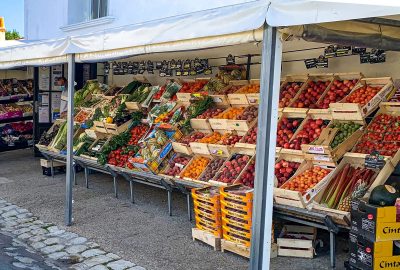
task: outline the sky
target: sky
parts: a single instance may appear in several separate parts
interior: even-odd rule
[[[7,30],[11,30],[16,29],[20,34],[22,37],[24,34],[24,0],[0,0],[0,17],[4,17],[5,19],[5,25]]]

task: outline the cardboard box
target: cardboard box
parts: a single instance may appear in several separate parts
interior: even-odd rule
[[[349,261],[350,265],[364,270],[371,270],[384,269],[389,270],[400,269],[400,255],[395,256],[393,255],[394,245],[394,241],[375,242],[368,240],[362,236],[354,233],[350,231],[349,238],[349,253],[350,257]]]
[[[367,240],[376,242],[383,241],[396,240],[400,240],[400,222],[396,222],[396,206],[378,207],[369,204],[362,200],[357,200],[352,202],[351,209],[351,231],[366,238]]]

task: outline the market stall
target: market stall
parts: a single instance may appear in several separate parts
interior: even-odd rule
[[[258,82],[240,71],[221,69],[217,76],[208,74],[189,81],[179,78],[172,80],[159,79],[155,84],[139,79],[115,86],[102,87],[96,82],[90,82],[72,97],[74,89],[70,88],[68,119],[55,124],[58,128],[42,147],[48,151],[67,153],[67,224],[71,223],[71,188],[73,155],[77,156],[76,160],[90,160],[124,176],[128,181],[135,179],[163,186],[169,192],[170,187],[195,187],[199,185],[222,187],[220,202],[211,204],[222,209],[224,214],[207,216],[205,197],[197,201],[201,211],[197,215],[195,202],[196,223],[222,241],[222,248],[250,256],[250,245],[252,249],[251,264],[254,270],[268,266],[271,240],[272,204],[274,195],[278,211],[318,219],[318,223],[329,215],[335,223],[346,222],[345,200],[356,190],[354,185],[346,186],[339,184],[344,181],[342,168],[350,169],[349,156],[361,166],[366,154],[377,147],[363,147],[369,129],[364,119],[381,106],[376,118],[379,124],[381,114],[397,115],[381,104],[394,94],[392,78],[362,78],[360,74],[326,74],[311,75],[306,72],[283,78],[280,86],[281,45],[276,27],[263,26],[263,49],[255,47],[244,54],[261,56],[261,75]],[[223,31],[205,40],[187,40],[188,34],[175,37],[174,22],[169,21],[173,34],[172,43],[158,44],[153,43],[170,41],[160,34],[160,39],[121,39],[120,34],[125,31],[73,38],[70,42],[81,48],[75,58],[80,61],[97,61],[144,53],[200,49],[258,41],[256,29],[264,22],[266,11],[271,17],[271,25],[283,25],[295,23],[274,21],[273,11],[288,12],[292,8],[301,11],[298,6],[278,2],[272,3],[270,9],[260,9],[259,17],[242,29],[241,35]],[[352,168],[365,177],[362,189],[365,195],[375,186],[383,183],[392,172],[398,161],[396,147],[380,148],[385,164],[373,173],[367,168]],[[365,5],[359,15],[347,12],[340,18],[329,16],[292,16],[298,18],[313,18],[313,22],[352,19],[371,16],[397,14],[396,10]],[[161,64],[158,74],[176,75],[177,70],[183,74],[203,74],[209,67],[193,59],[185,69],[185,61],[171,68],[172,59],[163,70],[164,56],[154,55]],[[140,59],[137,63],[116,65],[110,62],[111,72],[147,72],[157,70],[157,63],[152,67]],[[69,57],[69,77],[73,80],[73,66],[75,57],[72,53]],[[242,205],[252,191],[254,184],[254,203]],[[332,186],[338,186],[346,196],[340,198]],[[116,38],[130,44],[111,43],[110,38]],[[142,29],[135,26],[130,34],[137,35]],[[335,96],[333,90],[342,91],[343,95]],[[285,172],[275,172],[280,166],[285,168]],[[309,88],[316,93],[306,97]],[[236,66],[227,59],[226,66]],[[326,96],[333,102],[322,102]],[[237,191],[234,184],[243,184]],[[274,174],[278,183],[274,189]],[[329,225],[325,224],[329,231],[335,231]],[[96,39],[95,48],[89,46]],[[376,99],[372,107],[367,103]],[[237,65],[249,67],[251,63]],[[345,91],[338,84],[348,87]],[[279,99],[283,105],[278,109]],[[279,159],[275,166],[275,156]],[[201,32],[205,37],[210,34]],[[225,81],[225,75],[231,76]]]

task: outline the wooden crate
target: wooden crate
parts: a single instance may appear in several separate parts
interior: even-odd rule
[[[230,130],[243,131],[247,132],[254,124],[256,122],[257,122],[257,118],[251,121],[243,120],[235,120],[237,119],[231,120],[227,120],[227,129]]]
[[[334,164],[330,164],[330,166],[325,165],[321,165],[317,162],[313,160],[313,161],[308,160],[301,166],[300,166],[296,172],[286,183],[290,182],[293,178],[302,173],[306,170],[311,168],[314,166],[319,166],[323,168],[330,169],[331,171],[317,184],[313,188],[308,190],[303,194],[298,191],[287,190],[282,188],[274,188],[274,199],[277,204],[287,205],[296,207],[301,208],[305,208],[312,202],[313,198],[319,194],[329,183],[330,179],[330,175],[332,175],[334,171]]]
[[[300,82],[302,83],[299,89],[294,97],[290,99],[289,106],[293,103],[293,102],[297,96],[297,95],[302,89],[303,86],[308,83],[308,76],[306,75],[288,75],[281,79],[280,90],[280,94],[281,94],[283,90],[287,85],[287,84],[295,82]],[[281,112],[283,111],[283,107],[279,107],[279,112]],[[280,102],[281,100],[281,96],[279,100]]]
[[[191,149],[190,145],[185,144],[178,142],[172,142],[172,146],[175,152],[178,153],[182,153],[187,155],[191,155],[193,153]]]
[[[299,154],[297,152],[295,153],[291,153],[279,152],[279,156],[276,159],[275,164],[283,160],[291,162],[295,162],[300,163],[300,164],[299,168],[305,164],[306,162],[305,157],[303,153]],[[279,183],[277,178],[275,176],[276,184],[278,184]],[[277,187],[277,185],[274,186]]]
[[[333,81],[333,74],[331,73],[329,74],[309,74],[308,76],[308,80],[303,84],[301,88],[297,93],[295,97],[291,103],[288,107],[284,108],[284,111],[289,109],[289,108],[293,109],[290,111],[296,111],[305,113],[309,111],[309,107],[301,108],[294,108],[293,106],[294,102],[296,102],[301,94],[306,92],[308,87],[308,84],[312,81],[322,81],[327,82],[325,81],[330,81],[330,84],[326,87],[324,91],[321,95],[317,102],[318,103],[330,87]]]
[[[227,95],[221,94],[210,94],[209,96],[212,98],[216,106],[221,107],[225,107],[230,105],[229,100]]]
[[[211,124],[210,126],[209,119],[201,119],[193,118],[191,119],[190,120],[190,124],[193,129],[198,130],[207,130],[212,131]]]
[[[378,86],[382,87],[380,91],[366,104],[362,106],[356,103],[347,103],[347,98],[345,98],[339,102],[348,108],[354,109],[359,107],[364,118],[369,115],[378,108],[380,103],[387,100],[390,96],[394,87],[393,82],[391,77],[382,77],[380,78],[364,78],[360,79],[359,83],[356,85],[348,96],[349,96],[360,88],[366,85],[374,86],[374,87]]]
[[[205,155],[209,155],[211,154],[209,150],[208,145],[207,143],[192,142],[189,144],[192,152],[196,154]]]
[[[336,73],[335,72],[333,81],[336,80],[344,81],[345,80],[357,80],[357,81],[353,88],[356,87],[361,78],[363,78],[364,77],[362,73],[352,72],[354,73]],[[330,114],[330,110],[329,108],[327,109],[310,109],[309,112],[314,113],[321,113]],[[317,104],[321,104],[322,102],[325,98],[329,90],[333,84],[334,83],[332,83],[323,94],[319,100],[318,100]],[[346,96],[341,99],[343,100]],[[337,101],[340,102],[341,100]]]
[[[400,106],[394,106],[390,104],[381,104],[379,109],[376,113],[374,117],[375,117],[383,113],[386,114],[388,114],[394,116],[400,116]],[[393,156],[389,156],[393,166],[396,167],[397,165],[400,161],[400,148]],[[362,137],[367,131],[368,126],[364,131],[364,134],[360,135],[358,139],[354,144],[353,151],[355,150],[357,144],[358,144]]]
[[[317,140],[310,144],[302,144],[302,150],[306,157],[319,161],[333,162],[336,163],[346,153],[352,149],[363,133],[363,129],[365,126],[365,122],[360,109],[356,109],[345,108],[339,103],[331,103],[330,108],[332,116],[332,120],[328,127],[323,130],[320,137]],[[331,127],[337,123],[346,123],[351,122],[362,125],[360,129],[356,131],[348,137],[339,145],[333,149],[329,146],[334,138],[338,130]]]
[[[81,108],[79,112],[75,115],[74,119],[74,123],[77,123],[82,124],[86,122],[86,120],[90,119],[91,115],[93,114],[93,110],[91,109],[85,108]],[[87,115],[86,119],[83,120],[85,121],[79,121],[75,120],[78,119],[82,114],[86,114]]]
[[[179,176],[182,179],[189,181],[195,182],[199,182],[200,184],[204,184],[204,181],[196,180],[199,179],[202,174],[206,168],[208,164],[213,158],[211,155],[203,154],[197,154],[193,156],[193,157],[181,172]],[[183,174],[188,170],[190,166],[196,158],[200,158],[198,157],[203,157],[209,159],[209,161],[206,166],[205,166],[203,171],[201,172],[197,178],[193,178],[183,177]]]
[[[249,130],[244,134],[242,139],[237,143],[235,144],[235,148],[244,149],[250,149],[254,151],[254,155],[255,154],[256,144],[252,144],[246,143],[244,142],[244,138],[250,131],[253,127],[257,127],[258,122],[257,119],[250,125]]]
[[[315,210],[331,216],[333,220],[337,223],[342,225],[349,226],[350,218],[350,213],[348,212],[330,208],[326,206],[321,204],[322,196],[326,188],[326,185],[322,191],[316,196],[312,205],[312,209],[316,209]],[[347,153],[343,158],[340,163],[335,169],[333,173],[329,177],[329,182],[339,173],[346,164],[350,164],[359,167],[364,167],[366,154],[352,153]],[[390,159],[386,157],[385,159],[386,163],[382,169],[378,171],[376,177],[364,197],[364,198],[368,198],[370,193],[376,186],[384,184],[388,178],[392,173],[394,171],[394,167],[390,161]]]
[[[221,239],[221,251],[224,252],[228,251],[236,254],[246,258],[250,258],[250,248],[231,241],[225,239]],[[270,258],[274,258],[277,257],[278,249],[278,248],[277,244],[273,243],[271,245],[271,251]]]
[[[201,230],[197,228],[192,228],[192,235],[193,241],[197,240],[202,242],[214,248],[215,251],[220,251],[221,249],[221,238],[217,237],[216,237],[212,234],[206,231]]]
[[[332,118],[331,114],[319,113],[316,112],[312,113],[308,112],[306,118],[304,118],[300,125],[297,129],[293,136],[289,142],[289,143],[293,141],[297,137],[298,133],[302,130],[304,126],[309,119],[321,119],[325,121],[330,121],[333,119]],[[304,156],[304,155],[301,149],[299,150],[282,148],[280,152],[294,155]],[[323,134],[321,131],[321,135],[323,135]]]
[[[231,161],[236,155],[240,154],[249,156],[249,159],[247,163],[244,167],[241,173],[245,170],[253,157],[253,156],[248,154],[246,151],[244,152],[239,151],[234,153],[229,157],[228,157],[224,164],[215,175],[215,176],[211,181],[210,179],[208,183],[212,185],[219,186],[223,187],[232,185],[239,176],[240,174],[239,172],[235,179],[233,179],[232,183],[224,183],[217,180],[219,177],[222,171],[222,170],[225,166],[226,161]]]
[[[317,230],[313,227],[303,226],[289,225],[285,225],[282,230],[279,237],[277,238],[278,252],[278,256],[294,257],[307,258],[313,258],[315,253],[314,250],[314,245],[315,243]],[[285,236],[291,236],[297,238],[307,238],[305,239],[301,239],[285,238]]]
[[[138,111],[142,109],[141,103],[137,102],[125,102],[126,108],[131,111]]]
[[[241,94],[231,93],[227,95],[229,103],[233,105],[248,105],[248,101],[247,98],[245,94]],[[224,92],[231,88],[233,86],[245,86],[249,84],[249,81],[245,80],[232,80],[234,81],[230,81],[229,85],[224,89]]]
[[[43,158],[40,159],[40,164],[42,167],[49,168],[51,167],[51,161]],[[53,167],[59,167],[66,166],[66,164],[56,161],[53,161]]]
[[[252,105],[257,104],[259,104],[260,94],[261,93],[249,93],[251,94],[246,94],[246,99],[247,97],[248,104]],[[260,80],[258,79],[251,79],[250,82],[250,84],[253,84],[260,85]]]
[[[234,152],[235,146],[233,145],[223,145],[221,141],[217,142],[219,143],[212,144],[208,144],[209,151],[211,155],[213,155],[223,157],[228,157]],[[229,131],[229,132],[224,131],[224,134],[229,133],[229,134],[243,136],[242,133],[233,131]]]
[[[106,127],[105,128],[105,123],[102,121],[94,121],[94,123],[93,127],[96,132],[103,133],[107,134],[108,133]]]
[[[120,134],[128,129],[131,124],[132,124],[132,120],[130,120],[119,126],[117,126],[117,124],[104,123],[104,125],[107,131],[107,133],[116,135]]]

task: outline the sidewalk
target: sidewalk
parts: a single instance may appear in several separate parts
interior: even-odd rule
[[[40,220],[24,209],[0,199],[0,237],[1,241],[4,246],[2,256],[7,255],[8,258],[0,261],[0,265],[1,269],[8,269],[5,267],[12,267],[9,269],[20,269],[45,270],[60,269],[83,270],[145,270],[145,268],[138,266],[131,262],[123,260],[115,254],[104,251],[98,244],[76,234],[61,229],[51,223],[46,223]],[[43,259],[42,255],[47,258]]]
[[[90,189],[84,188],[84,176],[82,172],[77,175],[78,185],[73,187],[74,197],[73,211],[75,224],[67,228],[63,225],[64,219],[65,184],[65,174],[57,175],[53,178],[42,175],[39,159],[34,158],[30,150],[22,150],[9,153],[0,153],[0,197],[19,206],[24,207],[44,221],[54,223],[61,229],[76,233],[85,237],[99,244],[104,249],[150,270],[166,269],[171,270],[203,269],[236,270],[248,269],[248,260],[242,258],[233,254],[213,251],[210,247],[198,242],[193,242],[191,235],[191,229],[194,225],[187,220],[186,198],[181,193],[173,193],[172,209],[173,217],[168,216],[166,192],[155,188],[135,184],[135,204],[129,203],[129,184],[123,179],[118,177],[119,199],[114,198],[113,194],[112,177],[102,174],[94,174],[89,176]],[[308,269],[328,269],[329,261],[329,253],[327,247],[325,252],[314,259],[305,259],[278,257],[272,260],[271,269],[287,270]],[[346,256],[340,249],[338,244],[338,258],[337,265],[341,267]]]

